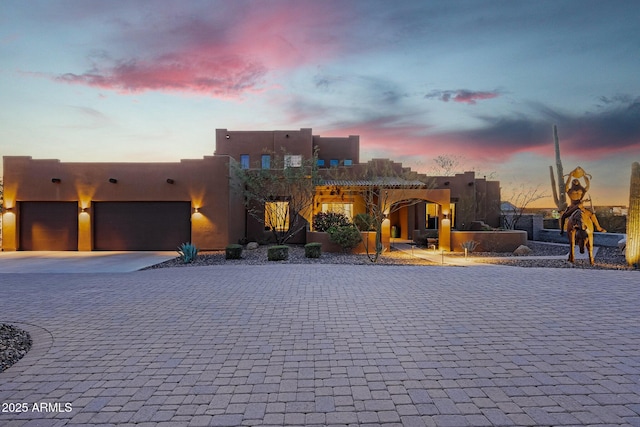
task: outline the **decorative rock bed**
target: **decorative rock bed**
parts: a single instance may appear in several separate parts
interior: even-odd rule
[[[8,324],[4,324],[0,323],[0,372],[4,371],[21,359],[30,349],[32,345],[32,341],[30,336],[27,332]]]

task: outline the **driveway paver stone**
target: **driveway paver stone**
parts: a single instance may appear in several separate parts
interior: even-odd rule
[[[222,266],[164,269],[114,274],[0,274],[0,320],[30,331],[35,344],[26,357],[0,375],[0,426],[143,425],[170,426],[335,425],[475,426],[524,425],[640,425],[640,277],[637,271],[520,268],[499,266],[463,267],[354,266],[346,265]]]

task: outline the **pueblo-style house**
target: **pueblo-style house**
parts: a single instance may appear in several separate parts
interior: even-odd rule
[[[4,200],[2,216],[2,250],[9,251],[175,250],[181,243],[191,242],[202,250],[223,249],[227,244],[243,241],[262,241],[265,237],[265,226],[247,213],[242,192],[238,191],[236,169],[270,169],[299,166],[304,160],[314,159],[320,177],[308,216],[308,229],[312,228],[312,217],[319,212],[340,211],[352,218],[359,213],[368,213],[362,194],[374,186],[383,187],[389,202],[402,208],[390,209],[383,225],[383,240],[388,242],[389,237],[412,239],[422,232],[437,236],[441,249],[450,250],[450,229],[466,229],[473,221],[480,220],[491,226],[499,226],[499,182],[475,177],[474,172],[442,177],[427,177],[388,159],[377,159],[360,164],[359,136],[325,137],[314,135],[309,127],[298,130],[266,131],[242,131],[216,130],[216,150],[212,156],[169,163],[79,163],[19,156],[4,156]],[[304,244],[306,236],[302,231],[290,241]],[[370,170],[384,171],[383,176],[372,176]],[[286,194],[282,198],[286,207]]]

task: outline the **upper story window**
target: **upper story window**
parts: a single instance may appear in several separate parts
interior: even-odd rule
[[[344,162],[344,166],[352,166],[353,164],[352,159],[345,159]]]
[[[335,167],[339,166],[339,160],[337,159],[331,159],[330,162],[330,167]]]
[[[325,165],[325,160],[323,159],[317,159],[317,166],[320,167],[324,167]]]
[[[302,165],[302,156],[300,155],[285,155],[284,158],[284,166],[285,168],[294,167],[301,167]]]
[[[244,154],[240,156],[240,160],[241,168],[244,169],[249,169],[250,165],[250,157],[248,154]]]
[[[270,169],[271,167],[271,156],[268,154],[263,154],[261,160],[261,165],[262,169]]]

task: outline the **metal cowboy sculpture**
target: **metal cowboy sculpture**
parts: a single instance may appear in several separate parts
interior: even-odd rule
[[[595,214],[589,209],[584,206],[583,201],[586,194],[590,186],[591,175],[587,174],[579,165],[568,176],[565,185],[566,193],[570,199],[571,203],[564,212],[561,218],[560,227],[561,236],[565,230],[565,221],[567,221],[566,230],[569,236],[570,251],[568,260],[574,263],[575,245],[579,245],[580,253],[584,253],[586,247],[587,251],[588,249],[590,264],[594,265],[593,252],[593,233],[594,229],[600,232],[607,232],[600,225]],[[580,181],[581,177],[585,182],[585,186]]]

